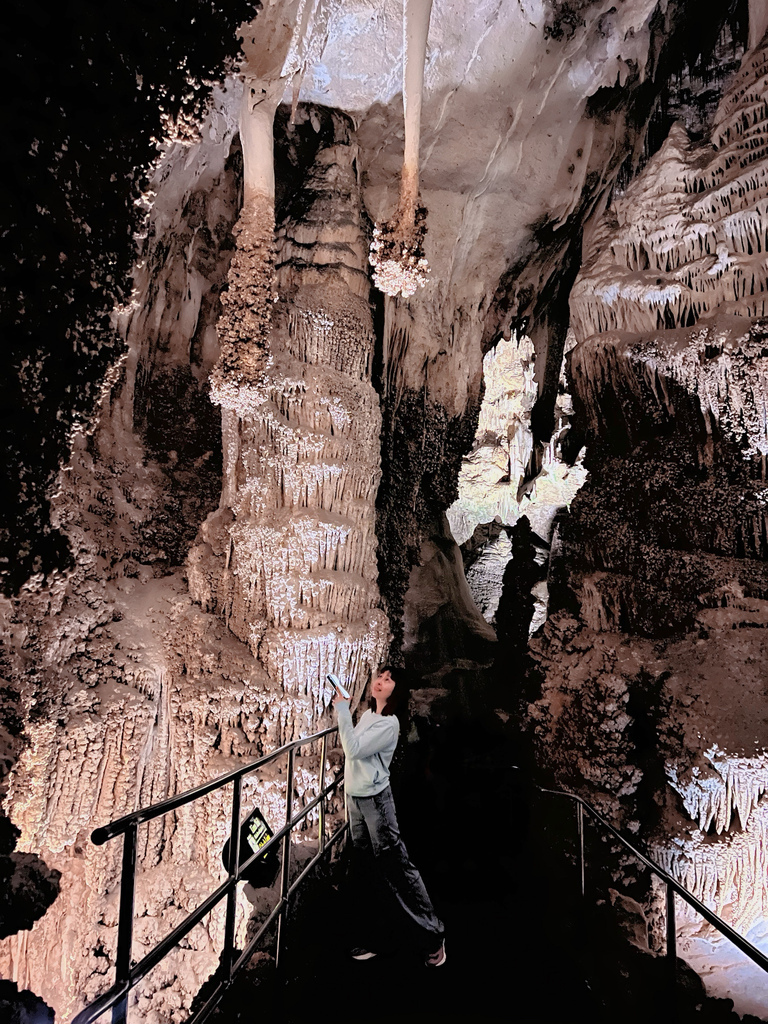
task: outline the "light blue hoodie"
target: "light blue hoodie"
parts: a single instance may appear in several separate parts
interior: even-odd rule
[[[340,738],[345,755],[345,790],[347,794],[358,797],[373,796],[383,791],[389,784],[390,778],[389,767],[398,741],[400,726],[396,715],[382,716],[369,709],[364,712],[356,726],[353,725],[349,704],[343,701],[336,705]]]

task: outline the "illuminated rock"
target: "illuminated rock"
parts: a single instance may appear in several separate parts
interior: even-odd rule
[[[715,114],[710,143],[692,144],[679,124],[643,172],[591,227],[585,242],[584,266],[571,293],[572,322],[578,342],[569,359],[575,406],[588,427],[588,484],[575,498],[558,540],[549,586],[557,612],[531,647],[546,676],[541,697],[530,709],[541,742],[554,757],[562,779],[585,792],[626,828],[640,829],[651,805],[663,808],[653,852],[688,888],[738,929],[764,940],[766,872],[764,827],[768,770],[764,749],[768,717],[764,680],[768,618],[765,497],[768,442],[768,350],[765,345],[766,243],[768,60],[764,42],[746,56]],[[728,977],[734,961],[728,947],[685,911],[680,936],[697,955],[710,994],[731,996],[739,1012],[768,1012],[768,990],[742,966],[736,987]]]
[[[210,116],[192,133],[175,123],[139,208],[151,210],[135,276],[135,294],[115,322],[127,339],[127,357],[105,378],[98,422],[77,433],[54,502],[54,516],[72,545],[74,568],[45,578],[36,567],[3,626],[3,669],[18,688],[28,747],[17,765],[8,810],[22,828],[25,846],[63,874],[57,903],[32,931],[2,943],[0,967],[54,1002],[62,1019],[108,984],[115,943],[119,843],[93,848],[89,828],[145,802],[165,796],[275,747],[283,739],[318,724],[329,694],[320,687],[325,666],[360,669],[355,695],[386,645],[387,623],[378,606],[372,514],[378,468],[367,446],[379,449],[377,399],[369,385],[372,344],[367,220],[359,214],[361,188],[370,221],[383,220],[396,205],[403,151],[401,104],[401,0],[265,3],[249,41],[274,56],[274,65],[246,68],[249,91],[255,84],[269,93],[258,132],[240,86],[216,88]],[[482,380],[482,355],[513,311],[503,298],[520,287],[544,299],[581,227],[610,186],[654,98],[650,85],[661,57],[680,46],[683,5],[603,0],[584,6],[575,24],[568,5],[482,0],[455,16],[455,5],[436,5],[425,62],[421,189],[429,208],[432,285],[413,302],[385,302],[378,367],[387,416],[383,432],[388,491],[379,499],[382,588],[398,629],[403,592],[425,537],[454,497],[459,460],[470,447]],[[137,896],[137,954],[178,922],[223,876],[219,857],[227,798],[210,798],[196,821],[186,812],[142,832]],[[137,1015],[164,1024],[185,1017],[193,995],[217,964],[222,913],[146,981]],[[323,168],[284,147],[280,189],[260,188],[271,170],[271,109],[283,79],[299,119],[306,113]],[[47,388],[81,396],[77,377],[59,382],[47,376],[40,351],[17,371],[41,434],[50,417],[72,414],[71,400],[38,402]],[[42,113],[51,132],[68,125],[71,166],[94,171],[94,212],[114,184],[97,168],[114,166],[80,146],[66,118]],[[78,359],[91,326],[86,300],[70,333],[25,314],[53,350],[73,351]],[[221,491],[218,444],[210,442],[205,385],[224,345],[213,383],[223,411],[225,477]],[[258,789],[256,798],[279,823],[285,784],[276,775]],[[350,111],[361,143],[352,163],[336,112]],[[272,237],[275,193],[288,205],[296,192],[288,227]],[[236,239],[232,231],[239,204],[239,163],[252,187]],[[79,245],[86,246],[88,199],[78,189]],[[158,6],[150,38],[162,38],[169,24]],[[134,106],[117,98],[110,110],[121,125]],[[72,184],[52,168],[51,187],[62,193]],[[145,125],[130,125],[123,161]],[[342,198],[317,205],[314,186]],[[312,770],[302,768],[298,792],[311,788]],[[74,246],[56,272],[66,284]],[[120,220],[115,245],[132,243]],[[33,290],[54,260],[40,261]],[[113,162],[124,186],[132,170]],[[537,338],[537,361],[550,340]]]
[[[573,290],[571,304],[574,330],[580,339],[613,330],[647,334],[660,328],[687,327],[715,312],[751,318],[764,316],[766,312],[768,187],[767,146],[765,136],[768,54],[762,45],[748,54],[718,108],[709,143],[693,145],[679,122],[643,174],[613,202],[609,214],[599,220],[585,244],[590,255]]]
[[[522,515],[527,516],[533,530],[542,541],[549,542],[555,515],[560,509],[567,508],[586,478],[581,452],[573,467],[563,460],[561,445],[569,429],[570,399],[563,380],[563,391],[557,405],[558,423],[556,432],[545,449],[538,472],[531,469],[535,449],[530,417],[539,390],[534,376],[534,349],[529,337],[502,339],[484,357],[484,392],[473,449],[462,462],[458,483],[459,496],[447,513],[454,537],[460,545],[471,537],[477,525],[495,520],[507,527],[513,526]],[[487,620],[491,621],[498,605],[504,571],[511,556],[511,544],[504,534],[483,551],[468,571],[467,577],[472,595]],[[541,611],[546,609],[546,593],[541,593]],[[537,618],[536,629],[542,622],[541,613]]]
[[[378,398],[370,382],[374,340],[370,308],[365,298],[365,238],[354,171],[356,152],[342,118],[332,122],[338,141],[325,149],[307,186],[314,200],[298,222],[288,224],[280,233],[278,289],[287,301],[277,305],[270,340],[270,359],[258,379],[252,411],[242,417],[227,409],[222,414],[224,473],[221,506],[202,527],[200,544],[190,553],[188,573],[192,595],[209,611],[216,611],[261,660],[290,706],[281,742],[316,726],[331,699],[325,675],[332,670],[348,681],[356,699],[386,650],[389,636],[386,618],[380,610],[376,577],[375,498],[380,476],[378,442],[381,426]],[[329,251],[337,255],[333,263],[325,262]],[[303,250],[303,260],[297,264],[294,253]],[[338,251],[347,254],[339,267]]]
[[[65,1017],[110,985],[115,952],[121,840],[96,848],[87,839],[93,827],[270,752],[290,737],[311,732],[329,709],[324,670],[353,674],[356,698],[388,644],[387,620],[377,606],[374,516],[380,421],[377,398],[369,382],[372,336],[369,306],[345,282],[361,280],[367,254],[357,211],[352,239],[338,230],[352,207],[339,208],[333,175],[355,184],[349,170],[355,155],[345,119],[335,122],[339,144],[324,151],[318,175],[332,178],[311,219],[292,222],[279,241],[281,254],[315,245],[317,260],[340,244],[356,246],[357,257],[333,279],[310,264],[299,277],[286,265],[277,281],[292,299],[279,305],[273,334],[284,347],[258,379],[263,401],[250,421],[224,409],[226,455],[225,493],[234,501],[205,522],[187,567],[191,591],[215,613],[194,604],[173,556],[158,558],[157,539],[168,493],[186,485],[185,511],[204,509],[207,473],[218,483],[214,451],[187,460],[180,433],[177,458],[157,463],[131,427],[145,412],[147,382],[185,370],[189,389],[201,389],[216,356],[212,324],[238,187],[227,167],[236,125],[217,107],[199,145],[169,151],[160,165],[145,262],[138,269],[134,303],[124,314],[129,353],[104,391],[104,408],[93,435],[77,435],[71,460],[62,475],[55,511],[77,554],[76,568],[47,581],[32,579],[6,621],[14,676],[27,679],[21,701],[30,740],[15,767],[8,805],[23,834],[19,849],[38,851],[63,878],[59,898],[33,929],[0,944],[1,972],[41,994]],[[134,957],[145,952],[220,884],[231,794],[225,789],[195,807],[140,829]],[[188,948],[172,957],[137,989],[137,1015],[160,1024],[185,1018],[194,995],[216,967],[223,940],[223,904],[194,932]],[[275,770],[245,784],[244,807],[256,801],[275,827],[284,820],[285,781]],[[316,764],[297,762],[296,793],[300,796],[315,786]],[[178,545],[191,524],[178,521],[165,529]],[[244,934],[249,905],[241,896],[237,938]],[[179,244],[165,249],[161,226],[179,236]],[[238,487],[238,464],[249,469],[249,488]],[[224,545],[218,560],[209,541]]]
[[[419,149],[424,68],[432,0],[404,0],[403,27],[403,99],[405,126],[404,154],[398,205],[392,220],[375,225],[370,251],[374,284],[387,295],[408,298],[420,287],[424,287],[429,276],[429,264],[424,254],[423,243],[426,232],[426,210],[419,198]]]

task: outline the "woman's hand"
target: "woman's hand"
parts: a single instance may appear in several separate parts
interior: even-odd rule
[[[349,705],[350,702],[341,696],[341,695],[337,690],[335,696],[332,702],[334,706],[341,704],[345,704]]]

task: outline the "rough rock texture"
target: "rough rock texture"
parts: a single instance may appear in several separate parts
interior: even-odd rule
[[[461,457],[470,450],[481,400],[483,354],[513,327],[533,338],[538,397],[531,424],[537,451],[532,474],[538,471],[555,428],[555,407],[569,319],[568,294],[579,264],[581,227],[605,200],[623,162],[641,142],[650,106],[680,54],[680,39],[693,38],[691,52],[712,47],[721,29],[718,18],[692,29],[693,10],[681,5],[589,3],[573,19],[570,5],[476,5],[457,18],[450,4],[434,4],[428,42],[419,168],[422,197],[429,212],[425,251],[431,270],[430,283],[408,300],[385,297],[381,314],[384,343],[380,383],[384,429],[378,527],[382,588],[396,641],[410,573],[425,537],[439,537],[442,512],[458,498],[456,481]],[[331,18],[324,68],[335,67],[341,52],[346,60],[331,82],[318,74],[314,88],[363,113],[359,130],[364,201],[376,221],[388,219],[396,206],[402,149],[399,99],[395,99],[401,42],[399,5],[388,3],[347,18],[354,23],[356,43],[370,46],[363,61],[345,42],[341,22]],[[487,100],[496,93],[509,98],[503,109]]]
[[[768,85],[765,42],[748,55],[717,110],[710,142],[691,147],[677,127],[661,151],[587,236],[584,270],[573,290],[573,317],[579,343],[570,358],[576,413],[587,427],[589,480],[555,533],[550,584],[551,603],[557,610],[532,646],[542,677],[542,695],[529,708],[538,742],[559,779],[580,789],[630,830],[656,828],[655,856],[737,928],[764,941],[765,842],[763,831],[768,764],[764,755],[768,721],[764,671],[768,622],[766,479],[768,364],[761,294],[765,290],[762,183],[766,161],[761,143]],[[709,991],[734,998],[739,1012],[768,1012],[768,994],[759,973],[733,987],[726,974],[732,956],[716,941],[717,952],[701,959]],[[708,932],[683,913],[685,941],[706,942]]]
[[[327,704],[315,651],[336,652],[327,667],[356,673],[356,693],[387,645],[386,619],[375,607],[374,497],[378,474],[379,417],[375,393],[366,379],[371,346],[370,308],[344,281],[365,281],[359,205],[351,239],[343,233],[358,194],[347,120],[330,120],[312,189],[296,196],[300,215],[284,229],[285,289],[282,349],[264,378],[264,417],[236,429],[238,448],[226,448],[225,494],[238,496],[238,457],[275,510],[259,522],[272,561],[290,534],[299,566],[285,558],[262,574],[253,606],[246,581],[223,568],[210,548],[195,548],[187,570],[193,587],[225,576],[232,589],[230,604],[205,612],[191,598],[176,556],[186,536],[217,521],[202,522],[221,477],[204,387],[217,353],[214,330],[238,206],[238,148],[233,142],[234,125],[219,106],[196,147],[171,149],[157,171],[157,197],[134,303],[123,315],[129,353],[105,388],[100,422],[93,433],[78,435],[56,499],[56,517],[77,554],[74,569],[49,579],[34,577],[8,609],[5,635],[9,669],[27,738],[13,773],[8,809],[22,830],[21,849],[38,851],[62,877],[60,897],[32,931],[7,939],[0,952],[3,973],[38,992],[64,1017],[111,983],[115,943],[120,841],[95,849],[87,838],[94,825],[197,784],[314,727]],[[134,956],[138,958],[220,882],[230,794],[224,791],[140,831]],[[199,988],[217,965],[223,932],[222,906],[190,935],[187,948],[151,973],[138,991],[136,1013],[146,1021],[182,1020]],[[245,807],[255,798],[276,827],[284,819],[285,787],[277,768],[246,785]],[[170,393],[178,397],[182,420],[167,425],[176,448],[153,460]],[[296,794],[300,798],[314,786],[315,764],[297,761]],[[313,271],[313,261],[352,249],[359,262]],[[248,545],[236,546],[249,521],[244,513],[230,566],[251,569]],[[248,645],[262,614],[269,627],[260,638],[261,664]],[[291,267],[291,247],[298,246],[308,264],[301,277]],[[237,934],[244,933],[248,904],[241,900]],[[286,659],[285,634],[296,636],[292,658]],[[346,182],[347,205],[335,195]],[[315,558],[303,543],[314,536]],[[180,241],[168,247],[165,230]],[[162,382],[182,382],[173,392]]]
[[[586,477],[581,451],[571,466],[567,460],[572,406],[562,367],[557,409],[557,428],[547,446],[535,445],[531,417],[539,389],[534,374],[534,349],[529,337],[513,338],[500,340],[484,357],[484,394],[473,448],[462,461],[458,483],[458,497],[447,513],[454,537],[461,546],[475,534],[479,525],[495,521],[504,531],[485,547],[474,542],[471,560],[465,555],[465,567],[469,565],[467,578],[473,598],[487,620],[492,622],[499,603],[505,570],[513,553],[508,533],[523,515],[533,529],[541,553],[540,564],[544,564],[554,521],[558,511],[567,508]],[[546,591],[542,583],[541,610],[536,622],[537,629],[546,614]]]
[[[61,895],[34,929],[2,943],[0,966],[66,1014],[109,983],[114,953],[118,843],[97,851],[86,842],[92,824],[211,776],[318,722],[328,698],[319,685],[326,665],[358,674],[354,696],[387,643],[387,623],[377,604],[375,557],[393,632],[399,639],[411,572],[422,551],[439,552],[444,510],[455,500],[461,459],[472,447],[482,398],[482,357],[504,330],[530,316],[540,391],[531,428],[540,447],[550,438],[568,320],[567,294],[579,263],[581,230],[642,138],[655,97],[681,59],[680,43],[702,19],[689,0],[584,3],[436,3],[428,43],[420,173],[429,219],[430,284],[408,301],[387,298],[369,310],[368,221],[389,219],[395,207],[402,152],[400,84],[401,0],[274,2],[262,8],[288,52],[272,50],[271,82],[291,77],[298,123],[320,140],[307,161],[275,153],[278,236],[274,270],[278,299],[268,317],[272,253],[265,219],[256,240],[245,230],[230,279],[245,145],[236,145],[241,88],[220,88],[210,118],[192,133],[182,117],[138,203],[151,214],[130,299],[114,318],[127,341],[126,359],[104,378],[98,408],[76,372],[57,381],[48,353],[70,350],[90,366],[106,320],[103,288],[73,259],[95,213],[103,225],[113,163],[91,176],[102,137],[58,139],[24,201],[40,211],[49,168],[74,167],[56,199],[63,210],[34,262],[25,243],[18,250],[31,274],[19,294],[35,297],[37,276],[58,260],[53,298],[28,315],[41,330],[18,362],[28,454],[45,428],[87,406],[53,500],[53,518],[72,550],[71,566],[51,574],[52,558],[33,555],[38,537],[25,535],[18,563],[35,571],[9,607],[4,630],[10,683],[26,732],[7,807],[22,830],[21,846],[62,873]],[[208,800],[197,822],[183,815],[142,832],[136,955],[167,930],[219,880],[224,797]],[[149,1022],[179,1020],[218,960],[221,914],[191,936],[190,948],[146,979],[137,1013]],[[226,372],[237,371],[242,351],[254,356],[254,406],[226,412],[223,455],[205,384],[217,356],[221,292],[229,279],[234,300],[221,326],[236,350]],[[87,97],[85,121],[123,126],[136,103],[93,104],[86,64],[74,80]],[[134,255],[127,216],[103,244],[104,273],[122,274]],[[176,108],[162,80],[127,61],[131,90],[147,90],[169,128]],[[285,794],[275,776],[254,794],[277,825]],[[37,118],[56,122],[56,81],[47,79]],[[448,545],[445,594],[459,594],[459,553]],[[712,46],[726,10],[695,31],[695,45]],[[377,390],[381,395],[383,483],[376,497],[378,430]],[[356,112],[356,153],[345,115],[320,111],[313,103]],[[46,317],[60,302],[72,300],[73,317]],[[185,38],[169,29],[158,3],[159,37]],[[146,147],[127,147],[123,162],[143,161]],[[153,131],[143,123],[124,128],[129,140]],[[269,47],[263,20],[249,43]],[[299,774],[298,791],[312,789],[310,766]],[[62,250],[58,238],[71,230],[77,244]],[[185,48],[171,50],[174,79]],[[183,33],[209,30],[186,18]],[[252,313],[261,341],[253,352]],[[36,471],[29,456],[23,487]],[[418,632],[420,598],[411,603]],[[125,248],[112,263],[117,236]]]
[[[574,331],[582,338],[616,328],[638,333],[693,324],[713,311],[749,317],[764,316],[766,234],[764,222],[768,201],[764,106],[766,54],[760,47],[746,57],[717,112],[712,136],[704,146],[692,144],[684,126],[678,122],[638,183],[612,204],[611,210],[585,238],[585,251],[595,254],[584,264],[571,298]]]
[[[233,633],[250,646],[283,693],[284,732],[278,737],[281,742],[314,728],[331,699],[325,675],[332,671],[349,681],[356,697],[388,647],[388,625],[378,606],[374,536],[375,498],[380,476],[378,445],[381,423],[377,396],[369,380],[374,340],[365,266],[366,237],[355,170],[356,149],[344,119],[334,117],[332,142],[321,151],[302,195],[300,220],[288,222],[281,232],[278,256],[280,302],[270,337],[270,361],[254,389],[254,408],[242,418],[229,409],[223,411],[224,483],[220,507],[203,525],[200,543],[191,551],[188,570],[191,594],[208,610],[222,614]]]
[[[227,60],[237,53],[236,27],[243,17],[252,17],[252,0],[234,0],[226,5],[193,0],[183,6],[163,0],[129,14],[121,3],[94,8],[76,1],[62,18],[52,6],[40,10],[36,30],[30,31],[24,0],[10,0],[2,48],[7,73],[23,85],[7,111],[7,159],[0,170],[0,313],[7,363],[0,385],[2,391],[3,501],[0,511],[0,585],[5,594],[15,593],[30,575],[69,565],[67,540],[50,524],[50,497],[62,464],[68,461],[73,425],[94,423],[104,376],[124,344],[113,323],[114,306],[130,301],[137,250],[134,237],[145,232],[155,161],[169,138],[197,128]]]
[[[156,173],[157,200],[149,226],[144,257],[136,269],[134,301],[120,315],[129,351],[104,384],[100,421],[93,433],[78,433],[55,500],[55,521],[68,537],[76,558],[73,569],[47,578],[33,576],[11,607],[6,635],[11,673],[27,725],[25,743],[12,777],[8,810],[22,831],[20,849],[40,851],[62,875],[60,896],[33,930],[5,941],[1,955],[4,973],[41,994],[63,1017],[110,983],[115,937],[119,842],[98,850],[86,839],[94,825],[198,782],[243,748],[251,754],[264,700],[256,695],[262,676],[248,651],[192,605],[179,574],[168,575],[212,501],[221,463],[202,384],[216,355],[214,328],[238,202],[233,131],[223,95],[194,151],[182,145],[169,148]],[[140,835],[141,872],[138,878],[136,956],[208,892],[222,873],[217,859],[224,799],[208,801],[210,845],[191,822],[164,820]],[[221,911],[196,933],[184,965],[170,965],[150,975],[142,998],[167,985],[175,972],[192,994],[214,966],[223,923]],[[187,413],[183,427],[164,424],[170,406]],[[185,1001],[174,996],[166,1006],[167,1020]],[[162,434],[168,446],[157,460],[150,457]]]

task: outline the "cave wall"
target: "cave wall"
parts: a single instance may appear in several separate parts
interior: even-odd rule
[[[717,108],[709,139],[694,143],[679,123],[645,169],[585,235],[584,263],[571,295],[572,320],[578,340],[568,366],[577,415],[586,426],[589,478],[558,527],[550,576],[550,619],[531,647],[541,681],[541,696],[528,708],[542,759],[559,780],[587,795],[624,827],[651,835],[656,858],[742,933],[765,942],[765,835],[768,710],[764,690],[768,593],[765,492],[768,437],[765,404],[768,366],[765,342],[766,245],[764,199],[768,178],[765,146],[766,40],[747,53]],[[733,984],[717,972],[730,957],[724,949],[697,961],[715,993],[736,997],[739,1012],[766,1012],[766,992],[761,978]],[[691,916],[682,949],[700,955],[706,931]]]
[[[303,116],[313,144],[286,144],[282,159],[310,161],[297,176],[300,186],[281,195],[276,284],[279,296],[262,401],[241,423],[211,407],[206,384],[218,354],[216,326],[242,195],[242,168],[230,84],[221,93],[204,129],[205,141],[172,149],[155,174],[157,195],[131,305],[120,314],[128,352],[105,385],[96,429],[78,434],[55,500],[57,521],[76,553],[76,566],[51,578],[34,577],[8,609],[9,674],[22,683],[18,699],[26,727],[7,802],[22,831],[20,849],[37,851],[64,879],[58,899],[36,927],[2,944],[2,970],[66,1015],[108,986],[115,952],[120,844],[95,849],[87,839],[93,825],[187,788],[317,728],[329,705],[325,671],[349,672],[357,695],[388,646],[387,620],[377,606],[374,520],[380,422],[377,397],[369,382],[373,337],[365,264],[367,223],[362,216],[349,120],[325,111]],[[152,824],[140,837],[134,956],[139,956],[221,881],[228,797],[224,791],[207,799],[194,817],[186,811]],[[139,991],[136,1011],[149,1020],[181,1019],[199,987],[217,965],[223,934],[222,906],[193,935],[190,947],[152,972]],[[284,820],[285,786],[276,769],[247,784],[244,801],[256,799],[275,827]],[[297,760],[296,793],[301,797],[313,784],[313,770]],[[240,906],[238,935],[245,926],[248,904]],[[254,521],[252,497],[263,499]]]

